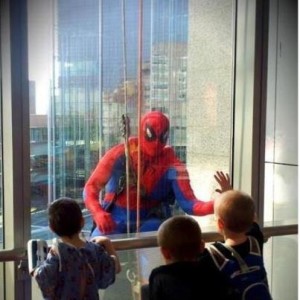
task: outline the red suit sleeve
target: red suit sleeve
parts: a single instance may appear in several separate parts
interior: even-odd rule
[[[99,225],[97,221],[97,215],[104,212],[104,211],[99,202],[99,195],[100,191],[104,188],[109,179],[111,175],[114,164],[116,160],[124,151],[124,146],[121,144],[114,147],[107,151],[105,155],[101,158],[95,169],[89,178],[85,185],[84,190],[84,199],[86,208],[90,211],[93,216],[98,226]]]
[[[214,212],[214,201],[209,201],[205,202],[200,200],[196,202],[193,207],[193,214],[199,216],[201,216],[211,214]]]

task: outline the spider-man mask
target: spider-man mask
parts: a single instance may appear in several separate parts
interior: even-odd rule
[[[141,128],[142,132],[141,137],[141,148],[144,153],[152,157],[160,154],[161,150],[163,149],[166,144],[169,134],[169,121],[167,117],[163,113],[156,111],[145,114],[142,118],[141,123]]]

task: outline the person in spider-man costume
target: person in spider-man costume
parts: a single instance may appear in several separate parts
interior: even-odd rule
[[[128,141],[128,147],[130,167],[129,209],[130,227],[130,232],[141,232],[157,230],[162,221],[172,215],[170,205],[176,200],[184,212],[190,215],[202,216],[213,213],[213,200],[207,201],[202,201],[196,198],[190,184],[188,173],[185,166],[177,157],[172,147],[166,145],[169,134],[169,120],[162,112],[154,111],[145,114],[141,120],[141,154],[140,207],[139,211],[140,219],[140,228],[136,228],[137,203],[136,198],[137,194],[136,179],[138,159],[138,137],[130,137]],[[124,144],[118,144],[106,152],[87,181],[84,188],[84,199],[86,207],[91,213],[96,226],[92,233],[92,236],[127,232],[127,204],[124,180],[125,176],[126,164],[125,148]],[[218,171],[214,177],[220,185],[219,193],[231,188],[228,174]],[[99,192],[105,188],[104,199],[99,203]]]

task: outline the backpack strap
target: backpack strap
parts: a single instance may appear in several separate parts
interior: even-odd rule
[[[207,248],[215,264],[220,271],[225,265],[229,259],[225,257],[219,249],[215,246],[211,244]],[[244,260],[236,250],[232,247],[224,243],[218,242],[218,245],[220,245],[228,250],[237,261],[239,264],[242,272],[246,272],[250,269]],[[250,245],[250,249],[249,253],[253,255],[260,256],[261,256],[261,250],[258,242],[257,239],[251,236],[248,236],[249,241]]]
[[[240,266],[240,268],[242,272],[248,272],[249,268],[247,264],[237,251],[232,247],[223,243],[218,243],[230,251],[232,255],[238,262]],[[250,245],[250,249],[249,253],[253,255],[260,256],[261,256],[261,252],[260,247],[258,241],[254,237],[250,236],[248,236],[248,238]]]
[[[245,261],[244,261],[240,255],[234,248],[230,246],[225,244],[226,243],[220,243],[223,247],[229,250],[234,258],[236,259],[239,264],[241,272],[244,273],[244,272],[248,272],[249,268]]]
[[[59,246],[60,242],[58,238],[53,238],[52,240],[52,244],[51,248],[58,257],[59,263],[59,272],[63,271],[62,270],[62,266],[61,257],[59,249]]]
[[[256,255],[258,256],[262,256],[261,249],[259,244],[257,240],[257,239],[252,236],[248,236],[248,237],[250,244],[250,254]]]
[[[211,244],[207,246],[207,249],[214,262],[216,266],[219,270],[222,270],[228,261],[228,260],[217,247],[212,244]]]

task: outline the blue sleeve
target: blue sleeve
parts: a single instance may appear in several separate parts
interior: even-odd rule
[[[34,277],[41,291],[44,298],[45,299],[54,299],[55,293],[55,289],[57,285],[58,280],[58,276],[59,262],[58,256],[53,256],[52,254],[48,253],[47,259],[34,271]]]
[[[96,253],[97,259],[97,264],[95,272],[96,282],[99,289],[104,289],[114,283],[115,279],[115,262],[113,258],[105,251],[103,247],[99,246],[97,249]]]

